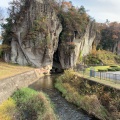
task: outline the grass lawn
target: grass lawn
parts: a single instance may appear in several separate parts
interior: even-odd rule
[[[95,71],[98,71],[98,69],[103,70],[105,70],[111,67],[109,66],[95,66],[85,69],[88,70],[88,71],[93,68]],[[117,67],[120,68],[119,64]]]
[[[0,62],[0,80],[8,77],[14,76],[14,75],[22,73],[28,71],[35,69],[31,67],[22,66],[11,64],[6,63],[4,62]]]
[[[87,70],[91,70],[89,69],[94,68],[95,71],[98,71],[98,69],[102,69],[103,70],[109,68],[111,66],[95,66],[93,67],[87,68]]]

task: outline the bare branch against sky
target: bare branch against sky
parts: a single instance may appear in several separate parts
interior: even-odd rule
[[[3,11],[1,7],[0,10],[0,21],[3,17]]]
[[[4,12],[2,8],[0,8],[0,24],[4,22]]]

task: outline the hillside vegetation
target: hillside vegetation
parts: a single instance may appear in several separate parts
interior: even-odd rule
[[[120,23],[114,22],[105,22],[107,23],[103,23],[100,27],[101,40],[100,41],[97,47],[97,49],[102,49],[113,52],[116,54],[119,54],[120,48]]]
[[[109,51],[101,50],[95,50],[94,52],[94,48],[91,53],[85,57],[85,63],[89,65],[90,64],[94,64],[98,65],[102,64],[107,65],[111,65],[120,64],[120,56],[117,55]]]

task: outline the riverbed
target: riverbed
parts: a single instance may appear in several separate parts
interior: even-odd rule
[[[42,91],[46,93],[50,98],[52,102],[55,106],[55,111],[58,116],[59,120],[98,120],[95,118],[91,117],[81,110],[76,107],[75,105],[71,104],[65,100],[62,96],[60,92],[59,92],[54,88],[54,84],[56,76],[46,76],[42,78],[37,81],[31,85],[29,87],[34,89],[38,91]]]

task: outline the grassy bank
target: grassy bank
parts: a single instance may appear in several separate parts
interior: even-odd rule
[[[8,77],[14,76],[14,75],[22,73],[28,71],[35,69],[34,68],[23,66],[21,66],[13,64],[9,64],[4,62],[0,62],[0,80]]]
[[[111,67],[109,66],[95,66],[93,67],[87,68],[87,70],[90,70],[92,68],[96,71],[100,70],[99,69],[103,70],[107,70],[107,69]]]
[[[80,109],[81,108],[86,111],[91,115],[93,115],[102,120],[115,120],[119,118],[120,110],[119,112],[120,103],[120,99],[119,101],[120,94],[116,91],[115,90],[110,88],[110,89],[105,87],[105,86],[98,84],[92,84],[88,82],[88,81],[78,77],[73,74],[75,73],[71,70],[67,70],[69,71],[65,71],[64,75],[63,75],[58,78],[56,83],[55,86],[62,94],[65,98],[66,100],[77,105]]]
[[[46,94],[45,94],[41,92],[37,92],[34,90],[27,88],[23,88],[21,89],[16,91],[7,101],[3,102],[0,106],[0,120],[16,120],[18,119],[23,120],[27,119],[32,120],[55,120],[57,119],[55,114],[53,110],[54,109],[53,106],[50,101]]]

